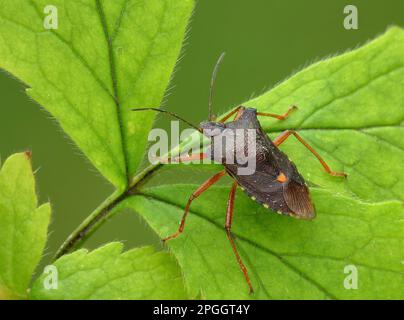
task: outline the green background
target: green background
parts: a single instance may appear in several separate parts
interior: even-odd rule
[[[192,19],[181,61],[166,96],[165,106],[197,124],[207,117],[207,107],[208,87],[213,66],[220,53],[225,50],[227,54],[219,73],[215,89],[214,110],[219,114],[255,95],[263,92],[310,63],[357,46],[385,31],[388,26],[394,24],[404,26],[404,1],[399,0],[327,1],[322,0],[290,1],[251,0],[247,1],[223,0],[204,0],[199,1]],[[3,160],[13,153],[28,149],[33,150],[33,160],[41,202],[51,201],[53,210],[52,221],[46,255],[42,265],[46,264],[60,244],[79,223],[113,191],[113,187],[106,182],[59,127],[57,123],[45,110],[29,99],[25,93],[23,84],[3,72],[0,76],[1,105],[0,110],[0,155]],[[149,244],[159,245],[159,240],[140,217],[130,212],[124,212],[104,224],[84,246],[92,248],[113,240],[124,241],[126,248]],[[343,26],[343,7],[349,4],[357,5],[359,13],[359,30],[345,30]],[[167,121],[159,116],[156,126],[167,127]],[[63,23],[63,17],[59,17],[59,24]]]

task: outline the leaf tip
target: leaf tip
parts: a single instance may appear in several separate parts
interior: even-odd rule
[[[28,150],[24,152],[25,155],[28,160],[31,161],[32,159],[32,150]]]

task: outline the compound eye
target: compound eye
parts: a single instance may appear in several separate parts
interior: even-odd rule
[[[203,131],[203,134],[206,136],[211,137],[219,135],[222,133],[225,126],[224,124],[215,122],[205,122],[201,123],[200,127]]]

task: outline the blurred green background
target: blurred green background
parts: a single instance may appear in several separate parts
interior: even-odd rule
[[[213,66],[222,50],[228,53],[218,75],[214,105],[215,112],[219,114],[257,94],[262,93],[306,65],[317,60],[355,47],[385,31],[388,26],[394,24],[404,26],[404,0],[364,0],[360,1],[320,0],[293,1],[263,0],[236,1],[231,0],[199,0],[193,16],[182,59],[176,70],[175,77],[168,90],[165,106],[197,124],[207,117],[207,107],[208,87]],[[62,242],[79,223],[114,190],[101,176],[73,143],[61,130],[55,120],[42,108],[28,98],[21,83],[2,71],[0,77],[1,106],[0,111],[0,155],[2,160],[13,153],[28,149],[33,150],[33,162],[36,173],[40,202],[51,201],[53,210],[53,215],[46,256],[41,265],[46,264]],[[114,217],[101,227],[84,246],[92,248],[113,240],[123,240],[127,248],[149,244],[159,245],[159,239],[138,216],[130,212],[125,212]],[[359,13],[359,30],[345,30],[343,26],[344,15],[343,10],[347,4],[357,5]],[[156,126],[167,127],[167,121],[159,116]]]

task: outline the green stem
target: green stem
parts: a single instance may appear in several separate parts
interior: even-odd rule
[[[111,216],[113,209],[129,196],[132,195],[139,183],[149,174],[160,166],[160,164],[153,164],[138,173],[130,182],[130,184],[126,190],[122,192],[116,191],[110,196],[86,218],[68,237],[56,252],[54,259],[55,260],[63,255],[68,253],[84,242],[87,238]]]
[[[109,197],[84,220],[68,237],[57,251],[54,257],[55,260],[76,248],[81,244],[99,227],[113,214],[113,209],[119,205],[123,201],[134,193],[139,184],[152,172],[162,165],[158,163],[156,164],[151,164],[141,171],[131,179],[130,178],[128,187],[123,191],[116,191]],[[162,157],[168,156],[174,152],[180,152],[183,147],[190,144],[197,143],[199,147],[201,146],[200,135],[199,133],[192,135],[186,139],[179,145]],[[205,139],[204,141],[210,141]]]

